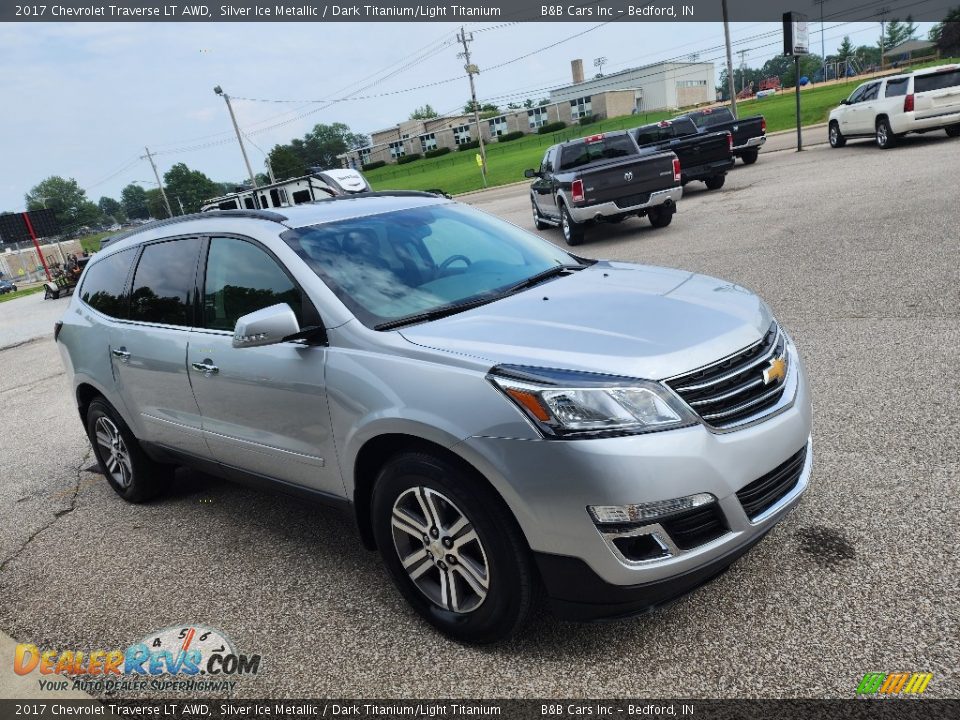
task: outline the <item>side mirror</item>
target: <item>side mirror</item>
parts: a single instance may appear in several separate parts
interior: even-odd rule
[[[524,177],[529,178],[540,177],[540,173],[536,170],[532,169],[526,169],[524,172]]]
[[[234,348],[256,347],[274,344],[281,342],[286,338],[300,332],[299,324],[293,311],[286,303],[281,303],[250,313],[239,318],[236,324],[232,344]]]
[[[845,98],[840,101],[841,106],[842,105],[848,105],[850,104],[848,99]]]

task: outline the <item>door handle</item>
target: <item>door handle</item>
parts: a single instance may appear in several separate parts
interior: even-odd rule
[[[192,367],[196,370],[202,372],[207,376],[219,373],[219,368],[215,365],[214,365],[210,359],[206,359],[202,362],[196,362],[192,363]]]
[[[119,359],[123,362],[128,362],[131,354],[127,351],[125,347],[123,347],[116,349],[110,349],[113,356]]]

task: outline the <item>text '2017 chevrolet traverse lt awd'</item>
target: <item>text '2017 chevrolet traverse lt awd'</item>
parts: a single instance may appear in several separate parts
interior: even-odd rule
[[[485,213],[425,193],[360,194],[282,210],[217,212],[154,223],[115,241],[91,261],[55,333],[82,419],[105,476],[121,498],[137,503],[159,492],[173,465],[189,465],[227,477],[257,481],[339,505],[354,516],[364,544],[377,549],[400,592],[427,621],[463,642],[491,642],[515,632],[543,593],[558,616],[578,619],[624,616],[663,604],[720,573],[796,505],[811,475],[811,411],[805,374],[793,342],[760,298],[735,284],[688,272],[581,258]]]

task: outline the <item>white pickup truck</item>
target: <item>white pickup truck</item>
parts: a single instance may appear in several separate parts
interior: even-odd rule
[[[873,80],[859,86],[830,113],[828,129],[830,145],[835,148],[843,147],[849,138],[873,137],[879,147],[886,149],[894,146],[899,138],[908,133],[922,133],[944,129],[950,137],[960,136],[960,65],[943,65]]]

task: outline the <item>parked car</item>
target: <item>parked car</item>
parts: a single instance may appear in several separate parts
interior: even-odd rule
[[[751,116],[746,118],[736,118],[728,107],[715,107],[690,112],[673,119],[687,118],[694,122],[700,132],[712,132],[727,131],[731,132],[733,139],[733,146],[732,150],[735,157],[740,157],[745,164],[752,164],[756,162],[761,147],[766,141],[766,121],[762,115]]]
[[[682,186],[693,181],[703,181],[708,189],[720,189],[724,184],[727,171],[735,165],[735,159],[732,152],[733,142],[732,134],[728,131],[700,133],[690,118],[679,118],[674,121],[667,120],[642,126],[629,131],[639,147],[674,152],[680,161]]]
[[[566,244],[574,246],[583,242],[587,225],[599,222],[619,222],[630,216],[647,216],[653,226],[659,228],[669,225],[682,194],[680,164],[674,152],[641,152],[629,133],[621,131],[591,136],[554,145],[547,150],[538,170],[525,170],[525,177],[537,179],[530,185],[534,225],[538,230],[560,225]]]
[[[944,65],[874,80],[861,84],[829,114],[828,133],[830,145],[835,148],[843,147],[849,138],[872,137],[879,147],[886,149],[894,146],[898,139],[909,133],[924,133],[944,129],[949,137],[960,137],[960,65]]]
[[[81,420],[107,481],[123,500],[141,502],[164,490],[177,463],[336,505],[353,517],[365,546],[378,549],[398,590],[426,621],[461,641],[490,643],[521,627],[544,591],[557,615],[582,620],[642,613],[708,581],[756,543],[796,506],[812,474],[811,411],[807,378],[793,342],[760,298],[739,286],[692,272],[578,258],[533,234],[470,207],[422,192],[348,196],[274,212],[242,211],[178,217],[126,237],[93,257],[55,333]]]
[[[17,286],[13,283],[9,281],[4,279],[0,279],[0,295],[8,293],[17,291]]]

